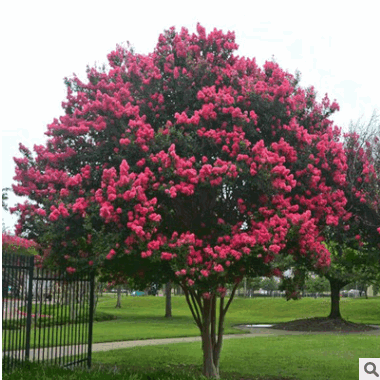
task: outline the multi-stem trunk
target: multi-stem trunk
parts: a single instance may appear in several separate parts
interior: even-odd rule
[[[219,308],[217,304],[217,297],[216,293],[209,293],[209,297],[205,298],[198,292],[186,286],[182,286],[189,306],[194,319],[201,333],[203,356],[203,375],[208,378],[212,378],[219,379],[219,364],[223,338],[224,321],[226,313],[234,297],[238,284],[236,284],[225,307],[224,304],[224,296],[220,296]]]
[[[331,296],[331,310],[330,314],[327,318],[334,319],[341,319],[340,306],[340,291],[343,286],[345,286],[345,283],[339,280],[337,280],[332,278],[328,278],[329,282],[330,282]]]

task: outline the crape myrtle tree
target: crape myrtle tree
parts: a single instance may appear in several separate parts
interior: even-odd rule
[[[201,333],[205,377],[218,377],[225,316],[243,277],[282,275],[280,269],[272,264],[278,256],[289,255],[316,268],[328,266],[330,260],[321,235],[322,226],[338,224],[345,215],[346,196],[338,187],[344,184],[346,164],[339,133],[328,117],[339,107],[326,97],[318,104],[314,88],[304,89],[299,86],[299,78],[281,69],[277,63],[267,61],[261,69],[253,59],[236,56],[235,33],[214,30],[208,34],[198,23],[196,35],[183,28],[179,33],[173,27],[162,34],[154,51],[147,55],[136,54],[129,48],[118,47],[108,55],[109,69],[88,68],[87,80],[67,79],[67,98],[63,105],[65,114],[48,125],[46,144],[34,147],[34,153],[21,145],[22,158],[16,158],[15,193],[28,196],[28,203],[16,206],[20,216],[16,231],[34,237],[46,246],[40,261],[63,269],[70,273],[99,269],[115,281],[130,277],[137,282],[161,276],[160,284],[169,281],[182,287],[193,317]],[[231,294],[226,298],[226,288],[232,286]]]
[[[379,281],[380,265],[380,144],[379,140],[380,134],[380,121],[375,112],[366,126],[358,122],[351,125],[350,132],[344,135],[344,147],[348,166],[345,185],[343,187],[347,201],[348,218],[337,225],[329,226],[325,232],[326,242],[331,254],[331,264],[328,270],[324,274],[330,283],[331,293],[331,307],[330,318],[341,318],[339,303],[341,289],[346,285],[353,282],[365,282],[369,284]]]

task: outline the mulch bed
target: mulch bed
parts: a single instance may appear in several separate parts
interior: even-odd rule
[[[346,321],[342,319],[333,319],[317,317],[316,318],[304,319],[281,323],[276,324],[271,328],[276,329],[291,331],[319,332],[360,332],[367,331],[376,330],[376,327],[360,324],[355,323]]]

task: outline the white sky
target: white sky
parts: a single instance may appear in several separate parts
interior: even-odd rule
[[[38,1],[3,1],[0,7],[1,56],[0,60],[1,84],[0,120],[2,133],[2,188],[12,186],[14,173],[14,163],[12,157],[17,156],[19,141],[31,149],[34,144],[44,144],[46,127],[54,118],[62,115],[61,103],[65,97],[64,77],[76,73],[83,79],[87,65],[106,63],[106,55],[119,44],[129,40],[139,54],[153,51],[160,32],[174,25],[179,30],[183,25],[194,33],[198,21],[209,31],[215,27],[224,31],[235,31],[240,56],[255,57],[260,66],[273,55],[281,67],[293,73],[298,69],[302,75],[301,86],[313,85],[321,97],[327,92],[331,100],[337,100],[341,108],[334,120],[337,125],[346,128],[351,120],[356,120],[361,116],[368,120],[374,109],[380,108],[380,99],[378,1],[320,1],[316,2],[296,1],[225,1],[194,0],[187,2],[162,0],[148,1],[109,0],[100,2],[94,0]],[[16,218],[3,211],[2,220],[12,233]],[[18,199],[10,193],[9,205],[13,206]]]

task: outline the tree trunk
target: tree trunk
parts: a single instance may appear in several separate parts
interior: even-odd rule
[[[118,285],[117,290],[117,302],[115,308],[121,308],[121,294],[122,294],[121,292],[122,288],[121,290],[121,285]]]
[[[203,375],[208,378],[213,378],[220,379],[219,370],[219,356],[220,352],[221,344],[219,346],[219,350],[216,344],[215,328],[216,300],[216,295],[209,299],[204,299],[203,306],[203,324],[201,332],[202,341],[203,357]]]
[[[165,311],[165,317],[167,318],[171,318],[172,316],[172,311],[171,294],[172,286],[171,281],[168,281],[165,286],[165,296],[166,300]]]
[[[331,310],[330,314],[327,318],[334,319],[340,319],[342,318],[340,312],[340,290],[345,284],[340,281],[332,279],[328,279],[330,283],[331,295]]]
[[[224,318],[233,299],[236,291],[239,284],[237,283],[234,287],[226,306],[224,306],[224,295],[221,295],[219,306],[219,319],[217,324],[217,295],[214,293],[209,294],[207,298],[204,298],[200,293],[189,288],[184,285],[182,287],[188,304],[193,317],[200,331],[202,340],[203,362],[203,375],[208,378],[220,379],[219,364],[223,338]]]

